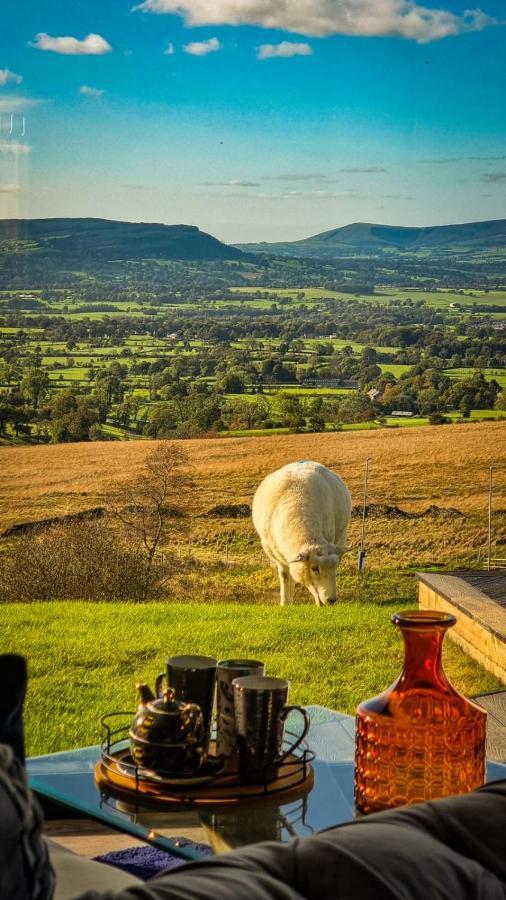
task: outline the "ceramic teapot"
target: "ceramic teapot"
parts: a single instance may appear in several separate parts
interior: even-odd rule
[[[140,702],[129,733],[131,754],[135,765],[165,776],[189,774],[197,771],[206,761],[204,721],[201,708],[195,704],[178,701],[172,688],[165,689],[162,697],[157,699],[146,684],[136,685],[140,698]]]

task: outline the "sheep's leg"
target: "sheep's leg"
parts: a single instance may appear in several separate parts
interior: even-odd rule
[[[287,588],[288,600],[291,604],[294,600],[295,586],[295,582],[288,571],[288,583]]]
[[[278,573],[280,585],[280,605],[284,606],[287,602],[291,602],[293,598],[293,580],[290,575],[289,570],[280,564],[278,564]]]

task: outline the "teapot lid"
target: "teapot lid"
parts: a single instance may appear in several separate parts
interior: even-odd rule
[[[179,714],[186,704],[176,699],[176,694],[173,688],[167,687],[163,692],[162,697],[152,701],[148,705],[156,710],[157,712],[171,714],[177,713]]]

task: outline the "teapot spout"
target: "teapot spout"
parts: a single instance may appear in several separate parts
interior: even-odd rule
[[[143,683],[139,683],[136,685],[136,689],[139,695],[140,701],[140,705],[144,705],[150,701],[154,700],[155,696],[147,684]]]

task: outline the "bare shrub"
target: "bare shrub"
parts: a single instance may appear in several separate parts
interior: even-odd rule
[[[143,600],[145,585],[145,566],[141,555],[128,543],[120,532],[102,520],[79,523],[72,522],[43,528],[17,538],[0,555],[0,599],[6,601],[22,601],[68,599],[107,600],[111,599]]]
[[[189,462],[188,455],[179,444],[171,441],[164,441],[146,458],[144,471],[134,483],[129,483],[118,493],[113,510],[117,518],[122,525],[132,544],[136,545],[144,566],[144,580],[143,599],[151,594],[157,580],[156,565],[156,555],[168,538],[171,518],[182,515],[188,505],[193,485],[189,472]]]
[[[176,570],[180,571],[186,567],[169,552],[160,553],[168,535],[173,516],[181,516],[189,500],[192,483],[188,473],[188,457],[179,445],[172,442],[163,442],[147,457],[144,470],[136,480],[118,492],[110,515],[100,519],[47,524],[31,530],[12,541],[0,554],[0,600],[21,601],[67,599],[100,600],[137,600],[156,599],[166,595],[168,583]]]

